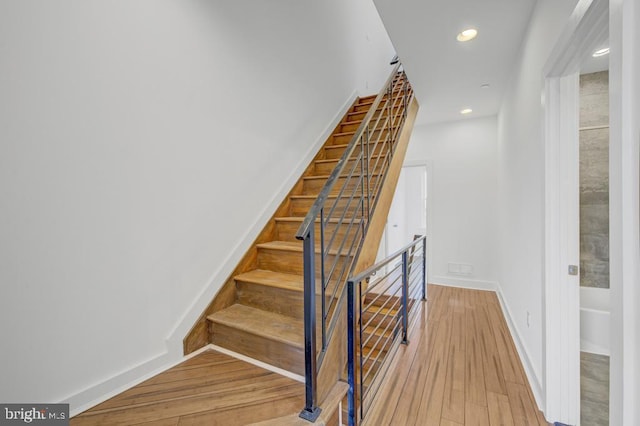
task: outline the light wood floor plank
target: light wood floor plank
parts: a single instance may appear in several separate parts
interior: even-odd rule
[[[540,424],[537,412],[538,411],[532,398],[526,387],[523,385],[507,382],[507,389],[509,401],[515,425],[538,425]]]
[[[474,308],[468,310],[466,317],[466,334],[467,338],[466,343],[466,350],[467,352],[465,370],[465,401],[481,406],[486,406],[486,399],[484,366],[481,337],[479,327],[479,311],[477,305],[478,299],[476,293],[469,293]]]
[[[465,426],[489,426],[489,416],[488,411],[486,406],[477,405],[471,402],[467,401],[465,405]]]
[[[425,360],[429,366],[425,381],[425,389],[423,394],[421,404],[417,416],[418,424],[435,424],[439,423],[442,416],[442,409],[446,377],[447,367],[450,349],[449,343],[451,338],[451,330],[452,326],[451,315],[451,310],[449,310],[445,319],[438,324],[438,328],[436,334],[434,350],[429,360]]]
[[[426,320],[421,318],[418,337],[412,337],[409,347],[401,349],[388,374],[388,381],[379,393],[363,425],[438,425],[449,426],[472,425],[548,425],[536,405],[496,296],[490,292],[429,285]]]
[[[465,345],[466,340],[464,331],[465,321],[464,309],[461,313],[456,308],[451,318],[452,324],[452,333],[450,341],[450,348],[444,392],[444,397],[442,411],[442,418],[448,420],[463,424],[465,411],[465,360],[466,358]]]
[[[508,397],[506,395],[489,392],[487,395],[489,418],[491,426],[515,426]]]

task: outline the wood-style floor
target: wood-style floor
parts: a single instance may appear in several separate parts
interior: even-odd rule
[[[207,425],[244,425],[286,415],[300,410],[304,405],[304,384],[214,351],[206,351],[114,397],[71,419],[70,425],[153,425],[164,426]]]
[[[406,425],[445,426],[468,425],[547,425],[536,406],[498,302],[495,293],[429,285],[428,300],[411,332],[409,346],[400,346],[386,379],[365,419],[364,425]],[[161,426],[206,425],[243,425],[298,412],[304,404],[304,385],[290,379],[214,351],[206,351],[71,419],[71,425],[157,425]]]
[[[429,285],[427,311],[422,311],[410,337],[410,344],[399,349],[387,378],[365,418],[365,425],[424,425],[428,426],[485,425],[548,425],[537,408],[495,293]]]

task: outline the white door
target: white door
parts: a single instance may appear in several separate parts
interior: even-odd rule
[[[386,233],[386,245],[385,250],[386,257],[413,241],[415,235],[426,235],[426,226],[427,214],[426,210],[427,196],[427,171],[425,165],[403,166],[398,182],[387,220]]]

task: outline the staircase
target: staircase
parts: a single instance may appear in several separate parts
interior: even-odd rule
[[[308,211],[324,186],[330,173],[337,163],[371,105],[376,95],[357,100],[328,139],[310,168],[295,186],[278,215],[273,218],[271,239],[255,244],[256,256],[254,267],[234,277],[236,294],[235,303],[207,316],[209,323],[210,342],[297,374],[304,376],[303,296],[303,270],[302,243],[294,237]],[[379,145],[376,156],[384,160],[388,154],[388,150],[383,150],[384,145]],[[345,223],[338,232],[349,232]],[[345,256],[334,251],[333,256]]]
[[[311,277],[311,290],[315,284],[315,316],[318,329],[338,329],[334,337],[324,335],[306,346],[308,359],[310,345],[319,355],[319,362],[313,380],[319,382],[317,391],[312,391],[319,401],[340,398],[330,397],[345,365],[346,332],[340,302],[347,276],[354,270],[373,264],[417,109],[417,104],[406,81],[406,76],[396,67],[387,84],[388,89],[384,95],[370,95],[356,100],[267,224],[184,341],[185,355],[210,343],[304,377],[309,391],[309,365],[305,366],[304,259],[315,258],[316,265],[322,265],[321,269],[307,270],[307,280]],[[309,213],[321,193],[327,210],[314,220]],[[312,230],[317,236],[314,246],[299,240],[302,228]],[[328,181],[335,183],[329,188],[324,189]],[[405,127],[408,113],[410,125]],[[356,193],[358,202],[352,202]],[[338,343],[330,345],[331,338]]]

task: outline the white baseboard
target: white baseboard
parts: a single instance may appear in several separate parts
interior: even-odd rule
[[[493,281],[470,279],[446,276],[437,276],[429,278],[430,283],[438,285],[439,284],[451,287],[455,287],[478,290],[483,290],[496,291],[498,286],[497,282]]]
[[[536,373],[528,351],[524,344],[519,331],[514,321],[510,310],[505,300],[499,283],[497,283],[496,293],[509,329],[517,350],[518,354],[523,366],[536,403],[539,409],[544,412],[545,407],[544,403],[542,383]]]
[[[308,166],[314,157],[357,98],[355,91],[350,94],[341,107],[287,178],[283,182],[274,195],[244,235],[238,239],[238,244],[230,250],[229,255],[221,262],[221,266],[215,271],[187,311],[176,323],[165,342],[167,350],[158,354],[147,360],[124,371],[65,398],[59,402],[70,404],[70,415],[74,416],[146,380],[211,347],[206,346],[184,358],[183,353],[183,339],[230,275],[275,211]]]

